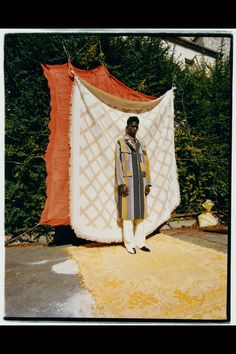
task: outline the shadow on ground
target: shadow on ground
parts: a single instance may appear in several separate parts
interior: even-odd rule
[[[79,238],[76,235],[72,229],[71,226],[67,226],[61,225],[63,226],[56,226],[55,228],[55,232],[53,241],[48,244],[48,246],[58,246],[70,244],[76,246],[78,246],[86,244],[90,242],[90,241]]]
[[[196,229],[192,228],[187,229],[187,228],[183,229],[179,228],[181,229],[170,229],[161,231],[163,232],[163,233],[168,235],[179,239],[183,241],[198,245],[204,247],[213,249],[220,252],[227,253],[228,251],[228,236],[227,234],[212,232],[208,232],[201,230],[197,228]]]

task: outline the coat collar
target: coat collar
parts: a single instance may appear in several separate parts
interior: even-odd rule
[[[140,143],[138,139],[136,138],[135,137],[136,145],[135,147],[135,145],[132,143],[130,138],[129,135],[126,134],[124,137],[124,139],[129,146],[135,151],[136,151],[136,147],[137,145],[138,146],[140,146]]]

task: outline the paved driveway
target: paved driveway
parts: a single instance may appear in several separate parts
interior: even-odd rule
[[[5,319],[16,318],[85,318],[90,316],[90,312],[93,301],[89,293],[85,289],[81,289],[79,285],[77,264],[69,257],[65,250],[66,246],[49,247],[40,245],[35,246],[11,247],[6,248],[5,293]]]
[[[91,311],[94,301],[92,297],[87,290],[80,287],[77,265],[69,256],[66,251],[66,245],[51,247],[40,245],[35,245],[31,246],[14,246],[6,248],[5,277],[5,320],[18,319],[82,319],[91,318]],[[221,252],[227,252],[227,235],[223,234],[210,233],[192,229],[170,229],[161,231],[163,232],[186,241],[202,245],[204,247],[209,247]]]

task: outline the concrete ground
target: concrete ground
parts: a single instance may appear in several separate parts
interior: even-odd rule
[[[184,241],[185,241],[199,245],[203,247],[211,248],[217,251],[224,252],[222,253],[227,253],[228,239],[228,235],[224,233],[208,232],[197,229],[179,229],[178,228],[174,229],[162,230],[162,232],[169,235],[180,239]]]
[[[90,294],[84,289],[80,288],[77,274],[78,272],[77,263],[72,260],[64,250],[66,246],[50,247],[39,245],[27,246],[7,247],[5,261],[5,318],[66,318],[82,318],[89,317],[93,300]]]
[[[67,254],[65,250],[68,245],[63,245],[51,247],[40,245],[25,246],[16,246],[6,247],[5,272],[5,320],[18,319],[61,319],[59,318],[85,319],[91,317],[91,310],[94,303],[93,299],[86,289],[80,288],[77,265]],[[211,232],[205,232],[198,229],[190,228],[172,228],[160,230],[162,232],[177,238],[206,247],[209,247],[222,252],[227,252],[227,234]]]

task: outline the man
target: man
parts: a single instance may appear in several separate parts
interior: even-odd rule
[[[146,196],[149,194],[151,185],[149,162],[145,147],[136,137],[139,125],[139,120],[137,116],[132,116],[127,119],[126,135],[118,140],[116,146],[116,179],[118,187],[118,216],[123,222],[123,237],[125,246],[128,252],[132,254],[136,254],[136,247],[146,252],[150,252],[150,249],[145,246],[144,222],[143,222],[146,217]]]

